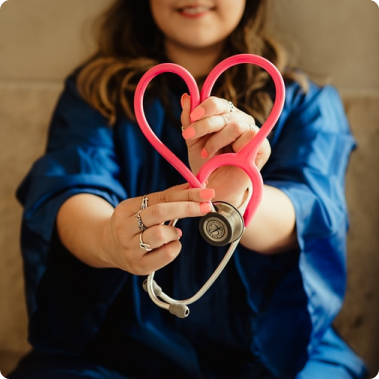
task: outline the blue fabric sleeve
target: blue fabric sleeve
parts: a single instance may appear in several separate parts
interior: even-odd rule
[[[350,154],[355,145],[343,107],[337,91],[333,87],[327,86],[320,89],[312,87],[308,96],[310,99],[293,111],[284,122],[285,133],[278,137],[273,149],[275,153],[272,158],[274,162],[265,173],[265,183],[281,189],[291,200],[295,208],[297,236],[301,252],[299,264],[303,279],[304,288],[308,297],[308,309],[312,320],[313,330],[310,352],[320,340],[342,306],[346,283],[346,236],[348,229],[348,215],[345,197],[345,176]]]
[[[62,325],[68,325],[76,319],[87,323],[68,330],[54,331],[50,329],[51,334],[57,332],[67,340],[79,341],[75,333],[92,333],[91,328],[96,323],[87,319],[84,313],[95,308],[100,312],[103,306],[110,301],[124,274],[119,270],[104,269],[99,270],[88,267],[69,254],[60,243],[55,231],[55,218],[60,207],[67,198],[78,193],[89,193],[102,197],[114,206],[127,197],[124,189],[119,180],[120,172],[114,145],[113,131],[102,116],[83,101],[77,92],[74,79],[70,77],[67,81],[54,113],[50,127],[46,154],[36,161],[18,189],[17,196],[24,207],[21,236],[22,253],[24,258],[27,302],[30,321],[30,339],[36,344],[41,343],[40,331],[35,341],[33,331],[41,327],[41,323],[66,318]],[[63,281],[68,285],[67,292],[76,291],[78,295],[84,287],[91,285],[98,287],[100,282],[108,284],[94,292],[94,299],[81,298],[88,310],[76,303],[77,309],[71,304],[69,295],[63,297],[63,301],[59,302],[56,298],[59,291],[65,293],[59,283],[63,271],[65,276]],[[79,277],[67,279],[77,268]],[[54,312],[50,319],[46,312]]]
[[[237,266],[248,289],[248,294],[252,309],[257,313],[253,327],[255,331],[255,347],[262,360],[278,374],[288,372],[292,353],[297,350],[297,369],[301,367],[318,345],[326,330],[330,327],[342,304],[346,282],[346,235],[348,228],[348,217],[344,191],[345,174],[350,154],[355,145],[340,98],[336,90],[330,86],[320,88],[311,83],[309,92],[304,94],[297,85],[288,86],[284,110],[271,138],[272,154],[262,173],[265,184],[279,188],[290,198],[295,209],[297,237],[300,251],[281,255],[264,257],[258,261],[269,267],[279,267],[275,273],[266,274],[272,283],[282,283],[274,289],[268,286],[262,300],[249,289],[254,276],[260,275],[251,257],[253,252],[243,250],[236,255]],[[278,341],[286,341],[292,348],[286,349],[277,349]],[[295,263],[292,270],[290,266],[291,261]],[[280,270],[281,265],[286,268]],[[283,271],[288,273],[282,276]]]

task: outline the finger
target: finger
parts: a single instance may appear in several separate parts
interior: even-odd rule
[[[238,152],[250,142],[259,131],[260,129],[255,125],[255,121],[252,117],[252,122],[248,121],[244,127],[245,131],[239,138],[238,137],[232,145],[233,151],[237,153]]]
[[[179,201],[181,202],[160,203],[156,204],[138,212],[135,216],[139,213],[140,219],[146,229],[156,225],[161,224],[167,221],[190,217],[199,217],[211,212],[211,204],[208,202],[204,202],[200,203],[191,201]],[[136,232],[141,230],[137,219],[135,223],[136,227]]]
[[[148,195],[149,201],[149,206],[156,204],[162,203],[166,203],[186,201],[192,201],[200,203],[210,201],[215,195],[215,191],[210,188],[190,188],[189,183],[179,185],[175,186],[160,192],[158,192]],[[141,199],[142,202],[142,196]]]
[[[211,96],[205,100],[191,112],[190,117],[191,121],[194,122],[212,115],[219,115],[233,112],[237,110],[231,102],[224,99],[213,96]]]
[[[259,170],[264,166],[268,159],[271,153],[271,147],[269,142],[266,137],[260,146],[259,146],[257,154],[255,158],[255,164]],[[249,130],[242,135],[234,142],[232,146],[234,151],[237,153],[249,143],[254,137],[258,133],[254,130]]]
[[[136,200],[141,202],[140,209],[132,215],[135,219],[133,222],[135,226],[135,233],[142,231],[154,225],[156,219],[160,220],[157,223],[168,221],[168,219],[164,220],[161,218],[153,218],[146,220],[149,217],[151,208],[159,204],[160,208],[163,204],[174,204],[183,203],[179,209],[181,211],[186,209],[190,211],[199,207],[203,216],[208,210],[206,203],[210,203],[211,199],[215,196],[215,191],[210,188],[189,188],[188,182],[180,185],[175,186],[163,191],[146,195],[133,200],[135,205]],[[156,207],[153,212],[162,213],[162,218],[165,212]],[[182,217],[173,217],[169,219],[172,220]],[[192,206],[188,205],[189,202],[193,202]],[[196,217],[190,215],[188,216],[181,216],[184,217]],[[142,207],[142,205],[147,205],[147,207]],[[145,212],[147,208],[150,212]],[[168,210],[166,213],[171,211]]]
[[[244,133],[232,143],[232,147],[233,151],[237,153],[241,150],[248,144],[249,144],[256,134],[257,133],[253,130],[249,130]]]
[[[258,169],[261,170],[264,165],[265,165],[269,158],[271,153],[271,146],[267,138],[266,137],[259,148],[255,161],[255,163]]]
[[[149,252],[143,255],[138,262],[138,266],[133,268],[134,272],[140,275],[147,275],[162,268],[172,262],[179,254],[182,246],[179,240],[175,240]]]
[[[199,120],[191,124],[183,131],[182,135],[184,139],[188,140],[195,139],[211,134],[219,132],[229,125],[237,126],[240,129],[237,134],[241,134],[244,130],[244,127],[242,125],[246,125],[245,120],[247,116],[244,112],[238,111],[231,113],[225,113],[213,115]],[[255,120],[250,116],[252,124]],[[241,127],[237,125],[241,122]]]
[[[203,150],[201,154],[203,158],[210,157],[214,155],[226,147],[230,145],[233,147],[233,144],[241,138],[245,133],[249,132],[249,134],[243,138],[241,142],[249,141],[256,133],[252,129],[255,125],[254,119],[250,116],[247,123],[246,120],[246,115],[241,112],[241,115],[233,116],[229,115],[231,120],[219,132],[212,135],[206,142],[204,146]],[[234,147],[232,151],[236,151]],[[241,121],[242,116],[243,114],[243,120]]]
[[[180,253],[181,247],[181,243],[178,241],[181,235],[181,231],[173,227],[165,226],[166,232],[161,233],[161,237],[168,242],[154,248],[154,237],[155,233],[153,228],[144,231],[135,236],[135,243],[137,247],[135,255],[134,253],[134,258],[129,265],[127,271],[137,275],[147,275],[163,267],[172,261]]]
[[[142,238],[143,243],[147,244],[151,250],[156,249],[166,244],[174,241],[179,240],[182,235],[182,231],[175,227],[163,224],[160,225],[156,225],[145,230],[141,236],[141,232],[138,237],[139,237],[140,242]]]

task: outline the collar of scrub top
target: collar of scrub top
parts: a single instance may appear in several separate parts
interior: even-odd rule
[[[285,98],[285,88],[283,78],[279,71],[268,59],[252,54],[238,54],[225,59],[213,68],[206,79],[200,93],[196,82],[192,75],[182,66],[171,63],[164,63],[154,66],[143,75],[137,86],[134,99],[134,106],[136,118],[140,129],[151,144],[187,181],[193,188],[204,188],[209,177],[216,169],[225,166],[236,166],[245,171],[251,182],[251,192],[246,201],[241,208],[246,210],[241,218],[243,226],[241,232],[236,240],[232,241],[227,252],[217,268],[200,290],[191,298],[183,300],[175,300],[164,294],[154,280],[154,272],[150,274],[144,283],[144,287],[155,304],[182,318],[187,317],[189,313],[188,305],[198,300],[211,286],[223,270],[237,246],[245,228],[252,218],[262,198],[263,181],[260,173],[254,162],[260,146],[264,140],[269,134],[275,125],[283,109]],[[173,73],[180,76],[187,85],[191,99],[191,111],[202,102],[210,96],[213,86],[221,74],[229,68],[239,64],[253,64],[259,66],[267,71],[273,80],[275,88],[275,99],[271,112],[260,129],[251,141],[237,153],[227,153],[214,156],[203,165],[196,176],[191,171],[173,152],[164,145],[151,128],[145,116],[143,105],[143,101],[146,88],[153,78],[162,73]],[[228,203],[220,204],[214,204],[214,208],[221,207],[222,211],[228,211]],[[172,220],[170,224],[174,225],[177,220]]]

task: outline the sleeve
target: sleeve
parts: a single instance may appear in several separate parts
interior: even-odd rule
[[[351,133],[341,100],[336,90],[330,86],[320,88],[312,84],[307,94],[303,94],[295,85],[288,87],[285,106],[271,139],[272,154],[262,173],[265,184],[279,188],[290,198],[295,209],[297,237],[300,251],[276,256],[254,257],[255,261],[251,265],[251,252],[242,250],[237,257],[237,262],[243,281],[247,283],[252,281],[265,292],[248,290],[249,300],[257,316],[254,320],[255,344],[262,359],[279,374],[292,371],[294,367],[300,368],[317,346],[342,306],[346,283],[346,236],[348,229],[348,216],[345,198],[345,176],[350,154],[355,146],[355,141]],[[284,344],[287,349],[277,349]],[[268,284],[263,283],[275,283],[275,288]],[[298,361],[293,361],[294,355]]]
[[[274,154],[272,163],[265,174],[265,183],[281,189],[291,200],[295,208],[297,236],[301,252],[299,263],[303,279],[303,285],[308,297],[308,309],[312,320],[315,342],[320,339],[342,306],[346,283],[346,236],[348,229],[348,215],[345,197],[345,176],[350,155],[355,145],[343,107],[337,91],[333,87],[327,86],[320,89],[310,88],[309,100],[291,112],[284,123],[282,132],[273,146]]]
[[[58,345],[75,348],[94,331],[103,311],[111,300],[114,292],[120,286],[125,274],[119,270],[105,269],[101,270],[88,267],[71,255],[61,244],[55,230],[56,215],[60,207],[67,198],[78,193],[91,193],[102,197],[115,206],[128,196],[120,182],[120,169],[114,146],[113,130],[107,126],[106,120],[86,103],[77,92],[74,77],[69,77],[66,82],[51,121],[46,152],[33,166],[17,190],[17,196],[24,208],[21,231],[21,247],[23,256],[29,321],[29,338],[34,345],[53,346]]]

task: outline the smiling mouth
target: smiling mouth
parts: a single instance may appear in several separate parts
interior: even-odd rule
[[[179,8],[178,11],[179,13],[191,16],[194,16],[199,15],[205,13],[214,9],[214,8],[206,6],[187,6],[185,7]]]

